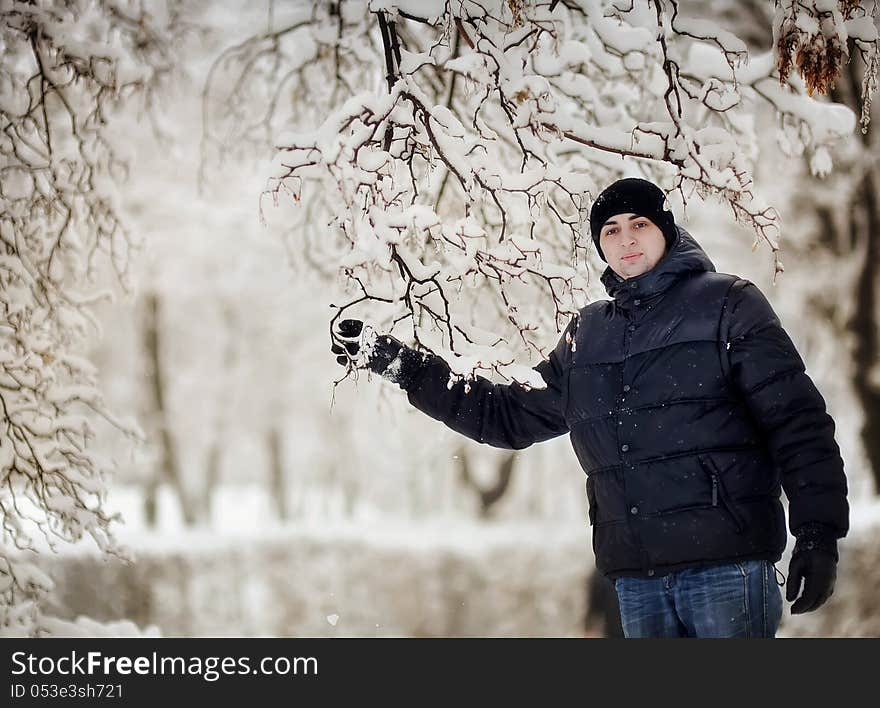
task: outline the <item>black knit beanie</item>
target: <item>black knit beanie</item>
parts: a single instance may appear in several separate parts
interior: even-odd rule
[[[624,178],[615,182],[601,192],[591,207],[590,218],[591,234],[600,258],[608,263],[600,246],[600,235],[602,227],[608,219],[618,214],[629,213],[640,215],[650,219],[662,232],[666,241],[667,253],[675,241],[677,233],[673,213],[663,207],[666,196],[660,188],[651,182],[638,178]]]

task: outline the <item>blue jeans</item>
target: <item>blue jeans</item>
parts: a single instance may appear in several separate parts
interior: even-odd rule
[[[698,568],[688,568],[655,578],[638,578],[622,577],[615,580],[624,633],[627,638],[659,637],[708,637],[773,638],[781,620],[783,604],[781,591],[776,581],[773,562],[765,560],[752,560]]]

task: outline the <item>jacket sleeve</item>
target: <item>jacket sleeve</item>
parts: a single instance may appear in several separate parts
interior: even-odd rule
[[[782,475],[782,485],[789,502],[789,527],[794,536],[805,523],[821,523],[838,538],[845,536],[849,527],[846,479],[839,447],[834,438],[835,424],[826,411],[826,402],[806,372],[804,362],[763,293],[750,281],[739,279],[732,287],[728,301],[730,328],[728,349],[731,377],[765,439],[771,454]]]
[[[572,340],[577,321],[576,315],[568,324],[557,345],[547,358],[532,368],[540,373],[546,384],[545,389],[528,388],[518,383],[498,384],[479,376],[467,382],[461,379],[449,388],[450,367],[440,356],[429,355],[405,387],[409,402],[423,412],[461,434],[478,442],[505,449],[521,449],[568,432],[568,428],[564,415],[564,398],[567,385]]]

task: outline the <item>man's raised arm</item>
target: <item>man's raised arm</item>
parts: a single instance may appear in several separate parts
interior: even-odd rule
[[[349,354],[359,356],[360,365],[365,366],[398,384],[407,394],[409,402],[415,407],[454,430],[478,442],[505,449],[521,449],[568,432],[564,414],[565,398],[567,391],[567,372],[571,356],[571,343],[577,323],[576,315],[569,323],[556,346],[547,358],[534,367],[547,384],[545,389],[530,388],[518,383],[498,384],[479,376],[469,381],[459,380],[449,387],[450,367],[440,356],[422,353],[404,345],[390,335],[380,335],[362,347],[370,352],[364,356],[350,338],[361,336],[360,321],[346,320],[339,325],[341,338]],[[337,359],[342,364],[347,361],[341,346],[334,345],[333,351],[340,355]]]

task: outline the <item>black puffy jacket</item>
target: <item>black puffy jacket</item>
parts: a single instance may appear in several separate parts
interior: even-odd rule
[[[716,271],[706,254],[686,231],[679,226],[677,239],[662,260],[649,272],[624,281],[608,267],[601,279],[612,299],[592,302],[571,320],[553,352],[535,368],[548,384],[545,390],[493,383],[482,377],[448,387],[449,367],[440,357],[430,355],[404,386],[411,404],[474,441],[516,450],[567,432],[586,477],[596,567],[608,577],[658,575],[680,568],[749,559],[780,560],[786,544],[785,516],[779,493],[783,488],[789,501],[789,527],[794,534],[804,523],[823,523],[838,539],[848,532],[847,484],[832,421],[792,342],[762,292],[749,281]]]

